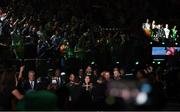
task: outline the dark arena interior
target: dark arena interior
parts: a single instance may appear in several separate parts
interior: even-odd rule
[[[158,110],[163,111],[180,110],[180,36],[179,32],[180,24],[180,0],[0,0],[0,111],[53,111],[106,111],[145,110],[156,111]]]

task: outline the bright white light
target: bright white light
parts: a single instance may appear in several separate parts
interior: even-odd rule
[[[162,42],[163,45],[166,43]]]
[[[152,42],[149,43],[152,44]]]
[[[91,64],[95,64],[94,60],[93,62],[92,60]]]
[[[65,75],[65,72],[63,72],[62,71],[61,76]]]
[[[148,97],[146,93],[139,93],[137,97],[136,98],[136,102],[138,105],[142,105],[145,104],[148,99]]]
[[[115,62],[118,64],[119,64],[119,62]]]
[[[178,44],[176,41],[175,45],[179,45]]]
[[[140,63],[138,62],[134,63],[137,65]]]

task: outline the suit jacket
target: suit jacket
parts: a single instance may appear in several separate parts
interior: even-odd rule
[[[29,80],[26,80],[22,82],[22,88],[24,93],[26,93],[28,91],[33,90],[37,90],[38,89],[38,85],[36,80],[34,80],[34,88],[32,88],[30,83]]]

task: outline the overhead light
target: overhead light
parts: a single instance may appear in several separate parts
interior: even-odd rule
[[[92,65],[96,63],[94,62],[93,60],[91,63]]]
[[[161,64],[160,60],[158,63],[157,61],[157,64]]]
[[[138,61],[134,64],[138,65],[140,63]]]
[[[120,64],[119,63],[117,60],[116,64]]]
[[[61,76],[66,75],[66,74],[67,73],[63,72],[62,71]]]

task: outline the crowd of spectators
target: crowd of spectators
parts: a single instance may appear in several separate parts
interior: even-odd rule
[[[1,70],[1,102],[0,109],[3,110],[88,110],[135,110],[139,109],[156,110],[161,110],[165,109],[168,102],[168,97],[172,95],[179,99],[179,88],[177,87],[179,84],[179,69],[175,68],[167,69],[167,67],[163,68],[163,66],[157,65],[148,65],[145,67],[137,67],[136,70],[129,74],[119,67],[115,67],[111,70],[107,69],[108,70],[99,71],[91,66],[87,66],[85,70],[80,68],[78,74],[72,73],[68,74],[57,68],[51,71],[51,73],[47,76],[38,76],[34,70],[28,70],[28,75],[26,78],[24,71],[25,66],[24,65],[20,67],[20,71],[16,72],[12,69]],[[171,79],[174,77],[178,78],[175,80]],[[176,82],[172,83],[173,80]]]
[[[164,1],[165,5],[159,9],[158,5],[160,2],[153,4],[153,2],[140,0],[136,1],[133,0],[130,2],[124,0],[122,1],[108,1],[104,0],[96,1],[89,1],[75,0],[71,1],[67,0],[61,0],[59,1],[55,0],[51,1],[35,0],[30,1],[20,0],[21,1],[13,0],[2,0],[1,9],[1,16],[2,16],[0,32],[4,32],[1,35],[1,43],[6,43],[7,46],[12,46],[13,51],[16,57],[21,59],[22,58],[54,58],[59,57],[59,53],[56,52],[63,43],[67,43],[69,48],[66,53],[65,59],[68,58],[75,57],[81,60],[85,57],[92,58],[92,57],[97,60],[102,59],[102,63],[110,59],[111,62],[113,57],[120,59],[125,54],[124,48],[128,46],[136,48],[139,45],[142,45],[143,39],[140,35],[134,37],[134,32],[140,30],[141,24],[147,16],[151,19],[156,17],[159,22],[163,16],[161,14],[162,11],[161,8],[165,9],[169,3],[168,8],[173,9],[172,5],[176,4],[176,0],[172,2]],[[172,24],[171,19],[175,22],[177,18],[173,15],[170,15],[174,13],[167,12],[168,16],[165,20],[170,21],[168,23]],[[138,37],[138,41],[129,41],[129,39],[133,39]],[[62,67],[64,62],[64,59],[61,60]],[[133,46],[132,43],[138,44]],[[84,64],[88,60],[84,60]],[[156,8],[151,8],[152,5]],[[127,45],[128,41],[130,43],[131,44]],[[34,53],[29,53],[30,50]],[[118,27],[120,30],[116,30]],[[116,51],[122,51],[121,53]],[[108,30],[107,32],[106,27]],[[136,53],[139,54],[140,52]]]
[[[137,31],[138,21],[144,19],[149,8],[150,1],[141,2],[144,0],[127,2],[127,0],[120,1],[116,4],[111,1],[101,0],[99,1],[85,0],[1,0],[0,17],[0,39],[1,61],[4,66],[0,73],[0,110],[77,110],[81,109],[104,110],[111,110],[115,109],[119,110],[153,109],[163,109],[167,102],[167,98],[172,95],[179,97],[179,88],[171,89],[179,86],[179,68],[175,70],[169,67],[163,68],[159,66],[149,65],[129,71],[123,68],[115,67],[111,67],[103,68],[107,63],[113,61],[112,56],[117,62],[118,58],[123,60],[117,63],[131,65],[130,58],[136,59],[140,55],[143,57],[139,52],[133,50],[143,44],[143,39],[133,40],[131,32]],[[11,69],[10,65],[12,60],[20,60],[20,66],[16,63],[19,71]],[[103,69],[99,69],[94,64],[87,66],[92,60],[97,61]],[[35,69],[22,62],[22,60],[29,63],[34,63]],[[156,12],[150,11],[150,16],[157,16]],[[70,71],[66,68],[71,66],[77,68]],[[45,63],[37,64],[38,60],[45,60]],[[79,67],[74,61],[74,59],[81,63]],[[124,55],[124,48],[128,49]],[[172,79],[172,73],[176,78]],[[126,29],[121,30],[124,26]]]
[[[141,66],[136,68],[130,73],[121,68],[117,67],[113,67],[112,69],[108,69],[100,70],[91,66],[87,66],[86,69],[79,69],[78,73],[73,72],[69,73],[62,71],[59,67],[49,71],[48,75],[42,76],[35,71],[30,69],[23,65],[18,72],[12,68],[5,68],[1,69],[0,73],[0,82],[1,86],[0,91],[0,110],[140,110],[138,109],[147,110],[161,110],[166,109],[169,102],[169,98],[174,98],[179,102],[179,69],[176,64],[176,66],[165,65],[165,62],[160,65],[151,65]],[[26,77],[26,73],[25,68],[29,69]],[[172,108],[175,109],[180,109],[178,108]]]
[[[105,62],[106,63],[110,62],[112,57],[117,57],[123,54],[124,52],[121,53],[117,51],[122,51],[125,47],[125,43],[129,42],[130,36],[126,31],[116,28],[104,28],[99,25],[94,25],[91,21],[86,18],[81,18],[74,16],[72,16],[66,19],[62,19],[56,14],[49,16],[39,13],[35,13],[27,14],[29,13],[22,14],[18,14],[19,10],[15,8],[16,9],[10,9],[6,10],[1,8],[1,35],[0,37],[1,41],[1,45],[8,48],[4,52],[10,52],[10,54],[4,53],[0,54],[3,55],[1,59],[3,61],[7,59],[33,59],[37,58],[49,60],[53,61],[56,60],[56,65],[58,62],[61,67],[65,66],[65,61],[71,58],[75,58],[82,63],[88,63],[93,60],[101,60],[101,63]],[[22,2],[18,2],[19,5]]]

